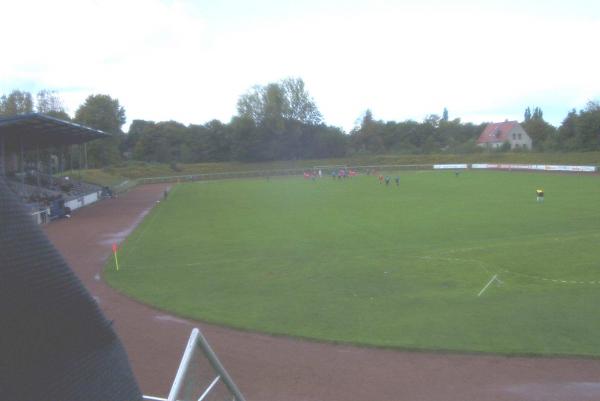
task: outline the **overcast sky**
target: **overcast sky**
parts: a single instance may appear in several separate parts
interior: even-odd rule
[[[451,117],[474,122],[522,119],[526,106],[541,106],[548,121],[558,126],[571,108],[582,109],[588,100],[600,100],[600,0],[518,1],[351,0],[253,1],[231,0],[190,1],[124,0],[2,1],[1,14],[0,94],[19,89],[35,93],[41,89],[58,90],[71,116],[90,94],[110,94],[126,108],[128,123],[135,119],[202,124],[214,118],[227,122],[235,115],[237,98],[255,85],[263,85],[289,77],[301,77],[328,124],[349,130],[366,109],[371,109],[376,119],[402,121],[408,119],[422,120],[427,114],[440,114],[446,106]]]

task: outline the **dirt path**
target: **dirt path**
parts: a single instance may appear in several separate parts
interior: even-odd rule
[[[129,355],[135,374],[144,393],[159,396],[166,396],[191,329],[199,326],[246,397],[248,401],[484,401],[490,400],[565,401],[569,400],[588,401],[600,399],[600,360],[565,358],[517,358],[394,351],[300,341],[292,339],[237,331],[177,318],[145,306],[115,292],[100,279],[100,272],[113,242],[122,240],[162,196],[164,185],[152,185],[137,188],[116,199],[103,201],[95,205],[76,211],[72,219],[57,221],[45,227],[46,232],[96,299],[107,316],[112,319]]]

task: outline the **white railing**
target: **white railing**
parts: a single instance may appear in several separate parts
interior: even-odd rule
[[[45,224],[49,222],[50,220],[50,209],[48,208],[44,208],[46,209],[41,209],[37,211],[31,213],[31,215],[34,220],[37,224]]]

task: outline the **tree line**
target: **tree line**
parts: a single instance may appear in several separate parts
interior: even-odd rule
[[[448,110],[444,109],[441,116],[432,113],[420,121],[409,120],[400,122],[375,120],[370,110],[366,111],[354,129],[347,134],[340,128],[326,125],[319,110],[301,78],[288,78],[278,82],[255,86],[238,98],[237,113],[229,122],[213,120],[206,123],[185,125],[175,121],[158,122],[134,119],[126,133],[122,129],[126,121],[126,112],[118,100],[104,94],[90,95],[76,111],[73,119],[67,112],[57,92],[42,90],[34,96],[30,92],[16,90],[7,95],[0,96],[0,116],[6,116],[37,112],[86,125],[112,134],[110,138],[95,141],[87,145],[88,167],[102,167],[128,160],[169,163],[189,163],[227,161],[258,161],[335,158],[356,154],[411,153],[466,153],[484,151],[475,144],[486,124],[463,123],[459,118],[450,120]],[[590,101],[583,110],[569,112],[559,127],[555,127],[544,120],[543,111],[538,107],[526,109],[521,124],[531,137],[536,151],[589,151],[600,150],[600,103]],[[72,164],[78,165],[76,158]]]

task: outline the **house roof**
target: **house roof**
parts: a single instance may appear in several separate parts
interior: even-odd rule
[[[482,133],[477,141],[478,144],[484,143],[497,142],[504,142],[509,140],[509,132],[513,129],[515,125],[519,125],[517,121],[507,121],[500,123],[492,123],[488,124]]]

